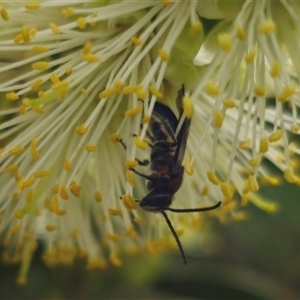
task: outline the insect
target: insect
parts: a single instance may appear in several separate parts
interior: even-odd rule
[[[184,169],[182,163],[185,153],[188,136],[191,122],[190,118],[185,117],[181,126],[179,125],[179,121],[184,112],[183,107],[183,98],[185,95],[185,89],[183,84],[177,95],[176,103],[179,114],[178,119],[170,108],[162,103],[156,102],[153,111],[149,124],[149,134],[152,144],[150,144],[151,150],[150,163],[151,161],[151,175],[142,174],[134,169],[131,169],[133,172],[148,180],[147,187],[149,193],[139,202],[140,207],[149,212],[158,212],[162,214],[177,244],[185,265],[187,263],[184,251],[180,241],[172,224],[168,217],[166,211],[178,213],[184,213],[208,211],[215,209],[221,205],[221,201],[211,207],[184,209],[179,209],[171,208],[173,197],[180,187],[183,181]],[[178,132],[176,137],[175,132]]]

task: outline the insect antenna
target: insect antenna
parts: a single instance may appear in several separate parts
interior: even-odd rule
[[[180,241],[176,232],[172,225],[172,224],[167,215],[162,209],[161,211],[160,211],[161,213],[164,217],[169,228],[170,229],[179,249],[185,265],[187,263],[184,251]]]
[[[178,213],[193,212],[199,212],[212,210],[218,208],[221,204],[222,203],[221,201],[216,204],[212,206],[208,207],[200,208],[184,209],[178,209],[167,207],[163,209],[167,210]]]

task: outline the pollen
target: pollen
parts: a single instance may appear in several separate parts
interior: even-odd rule
[[[167,62],[169,59],[169,54],[166,50],[162,49],[159,49],[158,52],[159,55],[163,61]]]
[[[8,21],[9,20],[9,16],[8,12],[5,8],[1,8],[0,13],[1,17],[4,21]]]
[[[80,195],[80,194],[82,187],[74,181],[72,181],[70,185],[70,189],[74,196],[79,197]]]
[[[155,96],[156,96],[157,99],[161,99],[163,98],[163,94],[154,86],[153,85],[149,87],[149,91]]]
[[[193,109],[192,102],[190,97],[185,97],[187,96],[183,97],[182,103],[185,115],[188,119],[191,119],[193,113]]]
[[[115,242],[118,242],[120,240],[121,236],[119,234],[113,233],[108,233],[107,236],[109,239]]]
[[[46,176],[51,172],[48,170],[40,170],[42,171],[37,171],[33,173],[33,176],[36,178],[41,178]]]
[[[21,210],[17,210],[19,211],[15,211],[14,216],[16,219],[22,219],[24,216],[24,212]]]
[[[18,94],[14,93],[15,92],[11,92],[6,94],[6,99],[11,101],[15,101],[15,100],[19,99],[19,98]]]
[[[267,152],[269,147],[268,143],[268,139],[266,138],[262,138],[260,141],[259,149],[260,153],[264,153],[263,154]]]
[[[256,178],[254,176],[250,175],[248,179],[249,186],[252,191],[257,191],[259,188]]]
[[[59,81],[55,83],[51,86],[52,90],[56,90],[55,91],[57,90],[68,89],[69,84],[68,81],[64,80],[65,81]]]
[[[72,168],[70,160],[65,160],[63,164],[63,167],[65,171],[70,172],[72,171]]]
[[[250,157],[249,162],[250,166],[255,167],[259,165],[260,161],[259,157],[255,156],[251,158]]]
[[[60,80],[57,74],[56,73],[52,73],[50,76],[50,81],[54,84],[58,83],[59,81],[60,83]]]
[[[47,225],[46,228],[47,231],[50,232],[54,231],[56,228],[56,226],[54,225]]]
[[[77,20],[77,25],[81,30],[82,28],[82,30],[86,28],[86,19],[83,17],[79,17]]]
[[[33,190],[31,189],[27,192],[26,197],[26,203],[31,204],[32,202],[32,198]]]
[[[109,214],[113,216],[118,216],[122,215],[122,213],[121,209],[109,209]]]
[[[19,146],[15,148],[10,150],[9,150],[8,154],[11,156],[13,156],[17,155],[21,153],[25,150],[25,147],[23,146]]]
[[[111,142],[113,143],[117,143],[119,141],[119,137],[118,137],[117,133],[113,133],[110,137]]]
[[[85,147],[85,149],[89,152],[95,152],[97,150],[97,146],[93,144],[87,144]]]
[[[74,12],[74,8],[73,7],[69,7],[67,8],[62,10],[61,13],[63,16],[71,16]]]
[[[299,131],[300,127],[298,124],[292,124],[291,127],[291,132],[293,133],[297,133]]]
[[[185,160],[185,163],[184,168],[186,173],[191,176],[192,174],[193,176],[194,170],[194,169],[192,165],[191,164],[191,159],[188,155]]]
[[[135,210],[137,209],[137,205],[135,201],[131,195],[127,194],[128,195],[123,195],[122,198],[122,202],[125,207],[129,210]]]
[[[101,268],[99,269],[104,269],[107,265],[106,261],[102,258],[94,258],[96,259],[89,260],[86,266],[87,271],[88,270],[97,269]]]
[[[69,198],[69,197],[66,186],[64,185],[63,184],[60,188],[59,193],[60,197],[64,200],[68,200]]]
[[[18,34],[18,35],[14,37],[14,43],[17,44],[21,43],[23,41],[23,37],[22,34]]]
[[[297,90],[297,87],[295,83],[291,83],[293,84],[286,86],[277,98],[278,101],[283,102],[287,101],[292,95],[294,95]]]
[[[33,46],[32,50],[37,53],[43,53],[49,51],[49,48],[45,46],[40,45],[36,45],[34,46]]]
[[[232,40],[229,34],[225,33],[219,33],[217,37],[218,41],[219,44],[222,50],[226,52],[230,51],[232,47]]]
[[[257,50],[254,49],[250,50],[246,55],[245,53],[244,59],[246,63],[250,63],[253,62],[253,61],[256,56],[256,51]]]
[[[79,135],[83,135],[87,133],[88,129],[85,125],[86,124],[82,124],[82,125],[76,127],[76,131]]]
[[[27,111],[26,107],[22,105],[22,106],[19,107],[19,114],[21,115],[25,115],[26,111]]]
[[[281,72],[281,66],[280,64],[276,59],[273,63],[272,68],[271,68],[269,73],[272,78],[275,78],[279,76]]]
[[[131,169],[136,167],[137,165],[138,167],[138,161],[134,160],[127,160],[126,162],[125,160],[125,165],[127,169]]]
[[[284,170],[284,177],[286,181],[290,183],[294,183],[296,182],[296,178],[291,168],[286,168],[288,169]]]
[[[205,85],[205,89],[208,94],[212,96],[216,96],[220,94],[220,90],[219,87],[214,84],[210,82]]]
[[[143,106],[141,105],[139,105],[135,107],[126,111],[125,113],[125,117],[131,117],[135,116],[141,112],[143,108]]]
[[[54,194],[57,194],[59,190],[59,185],[57,184],[51,188],[51,192]]]
[[[60,33],[60,29],[59,28],[55,23],[51,22],[49,24],[49,28],[52,30],[53,34],[59,34]]]
[[[231,199],[233,195],[233,192],[232,192],[230,184],[226,183],[227,182],[222,182],[220,185],[223,196],[224,194],[225,199]]]
[[[122,262],[116,253],[111,253],[113,254],[110,254],[109,258],[111,263],[116,267],[120,267],[122,264]]]
[[[236,35],[239,40],[244,40],[246,35],[244,29],[242,27],[238,26],[236,29]]]
[[[66,67],[65,74],[68,75],[72,74],[73,71],[72,68],[68,67],[67,69]]]
[[[131,38],[132,43],[136,46],[138,46],[142,44],[143,42],[141,39],[135,36]]]
[[[35,90],[42,84],[43,80],[40,78],[38,78],[38,79],[34,81],[31,85],[31,90]]]
[[[21,230],[22,226],[22,224],[18,224],[10,228],[9,232],[11,233],[9,234],[14,234]]]
[[[134,142],[137,147],[141,149],[144,149],[148,147],[148,146],[147,142],[146,142],[141,139],[142,138],[138,136],[134,138]]]
[[[17,165],[13,164],[14,165],[10,165],[3,169],[2,172],[5,173],[9,173],[14,171],[18,169]]]
[[[275,31],[276,27],[276,24],[271,20],[265,20],[265,21],[261,23],[258,27],[258,31],[263,34],[267,35]]]
[[[27,3],[25,4],[25,8],[28,10],[35,10],[39,9],[41,5],[39,5],[41,4],[37,2],[33,2],[31,3]]]
[[[141,123],[144,124],[145,124],[149,122],[150,118],[150,116],[148,115],[146,115],[142,118]]]
[[[131,85],[130,85],[123,87],[122,92],[122,93],[126,95],[131,94],[135,92],[135,87]]]
[[[98,94],[99,99],[103,99],[108,97],[109,96],[110,96],[113,91],[113,90],[112,88],[108,88],[103,91]]]
[[[263,97],[265,94],[265,88],[261,86],[256,86],[254,89],[254,91],[255,95],[259,97]]]
[[[193,25],[192,23],[190,28],[189,31],[189,35],[193,37],[197,35],[202,29],[203,27],[201,22],[199,21],[194,22]]]
[[[241,142],[240,141],[239,145],[238,145],[241,150],[245,150],[249,149],[249,148],[251,145],[251,140],[249,139],[246,140]]]
[[[40,106],[33,106],[32,109],[36,112],[40,114],[44,114],[45,112],[45,110]]]
[[[220,183],[220,182],[215,173],[216,172],[210,171],[208,171],[207,174],[207,176],[210,182],[216,185],[219,185]]]
[[[262,178],[261,176],[261,180],[264,184],[265,183],[275,186],[279,185],[281,182],[281,181],[278,177],[272,176],[263,176]]]
[[[22,29],[22,34],[23,42],[26,44],[30,43],[31,40],[30,39],[29,31],[27,26],[23,26]]]
[[[95,191],[94,194],[94,198],[97,203],[98,203],[102,202],[103,198],[102,200],[102,196],[100,192],[99,191]]]
[[[224,117],[222,111],[218,110],[217,109],[214,113],[213,117],[213,121],[216,128],[220,128],[222,126]]]
[[[99,62],[100,60],[99,56],[89,53],[90,54],[85,54],[83,57],[83,59],[84,61],[93,63],[94,62]]]
[[[39,62],[33,63],[31,66],[33,70],[37,70],[42,71],[47,70],[49,68],[49,64],[50,63],[41,61]]]
[[[227,98],[222,101],[224,106],[229,109],[232,108],[236,107],[235,106],[235,104],[233,100]]]
[[[126,175],[126,179],[131,186],[135,186],[136,185],[136,181],[132,171],[127,170]]]
[[[147,93],[144,88],[140,87],[142,88],[137,89],[135,92],[136,96],[137,94],[138,99],[144,100],[147,96]]]
[[[282,134],[282,130],[278,130],[274,132],[268,137],[268,141],[271,142],[275,142],[279,141],[282,137],[283,133]]]

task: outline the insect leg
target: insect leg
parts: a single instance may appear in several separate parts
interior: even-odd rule
[[[148,180],[152,181],[156,179],[156,178],[150,175],[146,175],[139,172],[134,169],[129,169],[132,171],[136,174]]]
[[[208,207],[200,208],[184,209],[178,209],[171,208],[169,207],[163,209],[168,210],[170,211],[179,213],[192,212],[199,212],[212,210],[218,208],[221,204],[222,202],[221,201],[216,204],[212,206]]]
[[[137,159],[135,159],[138,163],[139,165],[143,166],[147,166],[149,164],[149,160],[146,159],[142,161]],[[125,150],[128,148],[126,146],[122,139],[119,139],[119,141]]]
[[[187,263],[184,251],[180,241],[176,232],[172,225],[172,224],[167,215],[163,210],[160,211],[164,217],[169,228],[170,229],[179,249],[185,265]]]

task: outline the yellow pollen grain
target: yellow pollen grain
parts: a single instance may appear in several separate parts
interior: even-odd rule
[[[23,42],[26,44],[30,43],[31,40],[30,39],[29,31],[27,26],[23,26],[22,29],[22,34]]]
[[[56,226],[54,225],[47,225],[46,228],[47,231],[50,232],[54,231],[56,228]]]
[[[208,94],[212,96],[216,96],[220,94],[220,90],[219,87],[214,84],[210,82],[205,85],[205,89]]]
[[[142,44],[142,40],[139,38],[135,36],[131,38],[132,43],[136,46],[138,46]]]
[[[119,140],[119,138],[117,134],[115,133],[113,133],[110,137],[111,142],[113,143],[117,143]]]
[[[257,50],[254,49],[250,50],[246,55],[245,53],[244,59],[246,63],[250,63],[253,62],[253,61],[256,56],[256,51]]]
[[[297,90],[297,85],[293,82],[291,85],[285,86],[283,90],[280,94],[276,99],[281,102],[283,102],[287,101],[290,97],[294,95]]]
[[[4,21],[8,21],[9,20],[9,16],[8,12],[5,8],[1,8],[0,13],[1,17]]]
[[[49,23],[49,27],[53,33],[54,34],[59,34],[60,33],[60,29],[59,28],[55,23],[51,22]]]
[[[52,90],[55,90],[68,89],[69,84],[68,81],[64,80],[65,81],[59,81],[55,83],[51,86]]]
[[[134,160],[127,160],[126,162],[125,160],[125,165],[127,169],[136,168],[134,167],[138,166],[138,161]]]
[[[256,96],[261,97],[265,96],[265,88],[261,86],[257,86],[254,88],[254,92]]]
[[[25,115],[26,111],[27,111],[26,107],[22,105],[22,106],[19,107],[19,114],[21,115]]]
[[[114,81],[113,91],[115,94],[119,94],[121,92],[122,88],[124,85],[124,81],[122,79],[118,79]]]
[[[263,138],[260,140],[260,144],[259,147],[260,153],[264,153],[263,154],[267,152],[269,147],[268,143],[268,139],[267,138]]]
[[[43,80],[40,78],[36,79],[31,85],[31,90],[35,90],[42,84]]]
[[[54,84],[60,82],[60,80],[57,74],[55,73],[51,73],[50,77],[50,81]]]
[[[271,20],[265,20],[265,21],[261,23],[258,27],[258,31],[263,34],[267,35],[275,31],[276,27],[276,24]]]
[[[222,126],[224,117],[222,111],[218,110],[216,110],[213,115],[213,121],[216,128],[220,128]]]
[[[199,21],[195,21],[197,22],[192,23],[190,29],[189,27],[189,32],[188,32],[190,36],[194,37],[195,36],[203,29],[202,23]]]
[[[128,109],[125,113],[125,117],[131,117],[135,116],[141,112],[143,108],[143,106],[141,105],[139,105],[131,109]]]
[[[149,122],[150,118],[150,116],[148,115],[146,115],[142,118],[141,123],[144,124],[145,124]]]
[[[296,178],[291,168],[286,168],[288,169],[284,170],[284,177],[286,181],[290,183],[294,183],[296,182]]]
[[[125,85],[122,89],[122,93],[126,95],[134,93],[136,89],[135,88],[134,86],[130,85],[126,86]]]
[[[84,125],[86,124],[82,124],[82,125],[76,127],[76,130],[77,134],[82,135],[86,134],[88,130],[88,128]]]
[[[138,99],[144,100],[147,96],[147,93],[145,89],[144,88],[140,88],[136,90],[135,93],[137,95]]]
[[[235,106],[235,104],[233,100],[227,98],[222,101],[224,106],[229,109],[232,108],[236,107]]]
[[[248,179],[248,183],[251,190],[253,191],[257,191],[259,188],[256,178],[251,175],[250,175]]]
[[[14,43],[17,44],[21,43],[23,41],[23,37],[22,34],[18,34],[18,35],[14,37]]]
[[[194,169],[192,165],[191,164],[191,159],[188,155],[185,160],[185,162],[184,169],[187,174],[191,176],[192,174],[193,176],[194,170]]]
[[[10,228],[9,232],[11,233],[9,234],[14,234],[18,232],[22,228],[22,224],[18,224]]]
[[[6,94],[6,99],[11,101],[15,101],[15,100],[19,99],[19,98],[18,94],[14,93],[15,92],[11,92]]]
[[[31,2],[33,3],[27,3],[25,4],[25,8],[28,10],[36,10],[40,8],[41,7],[40,3],[36,2]]]
[[[45,110],[40,106],[33,106],[32,109],[36,112],[40,114],[44,114],[45,112]]]
[[[131,195],[127,194],[128,195],[123,195],[122,198],[122,202],[126,209],[131,210],[135,210],[137,209],[137,205],[135,201]]]
[[[251,140],[249,139],[247,139],[239,143],[239,145],[238,145],[241,150],[245,150],[249,149],[249,148],[251,145]]]
[[[83,56],[83,60],[87,62],[93,62],[91,63],[95,62],[99,62],[100,60],[99,56],[89,53],[90,54],[87,54]]]
[[[109,97],[113,91],[113,90],[112,88],[108,88],[103,91],[98,94],[99,99],[103,99]]]
[[[131,186],[135,186],[136,185],[136,181],[132,171],[127,170],[125,177],[126,175],[126,179]]]
[[[109,214],[113,216],[117,216],[122,215],[122,213],[121,209],[109,209]]]
[[[73,71],[71,67],[68,67],[67,69],[66,67],[65,74],[68,75],[72,74]]]
[[[90,42],[88,42],[84,45],[83,52],[85,55],[91,53],[92,45]]]
[[[23,189],[25,188],[33,185],[36,179],[33,177],[31,178],[30,178],[26,180],[23,181],[22,188]]]
[[[121,236],[117,234],[113,233],[108,233],[107,235],[108,239],[112,240],[113,241],[118,242],[120,240]]]
[[[220,185],[222,193],[226,199],[231,199],[233,195],[233,193],[229,184],[225,182],[222,182]]]
[[[163,94],[154,86],[153,85],[149,87],[149,91],[155,96],[156,96],[157,99],[161,99],[163,98]]]
[[[225,33],[219,33],[217,37],[218,41],[219,44],[222,50],[226,52],[230,51],[232,47],[232,40],[229,34]]]
[[[69,197],[66,186],[64,185],[63,184],[60,188],[59,193],[60,197],[64,200],[68,200],[69,198]]]
[[[102,200],[102,196],[100,192],[99,191],[95,191],[94,194],[94,198],[98,204],[99,203],[102,202],[103,198]]]
[[[148,147],[148,146],[147,142],[143,141],[140,136],[138,136],[134,138],[134,142],[137,147],[141,149],[144,149]]]
[[[86,19],[83,17],[79,17],[77,20],[77,25],[81,30],[82,28],[82,30],[86,28]]]
[[[184,96],[182,101],[183,109],[185,114],[188,119],[191,119],[193,112],[193,107],[191,98],[189,97]]]
[[[205,197],[207,194],[208,196],[209,188],[206,184],[202,189],[200,195],[203,197]]]
[[[33,70],[38,70],[43,71],[48,69],[49,68],[49,64],[50,63],[41,61],[39,62],[33,63],[31,66]]]
[[[70,189],[74,196],[79,197],[80,195],[80,194],[82,187],[78,184],[76,182],[72,181],[70,185]]]
[[[282,137],[283,133],[282,134],[282,130],[278,130],[274,132],[268,137],[268,141],[271,142],[275,142],[279,141]]]
[[[281,182],[280,178],[273,176],[265,176],[261,177],[262,182],[265,183],[276,186],[280,184],[281,184]]]
[[[162,49],[159,49],[158,52],[159,55],[163,61],[167,62],[169,59],[169,54],[166,50]]]
[[[33,173],[33,176],[36,178],[41,178],[46,176],[51,172],[48,170],[40,170],[42,171],[37,171]]]
[[[13,171],[14,178],[16,182],[19,182],[20,178],[19,176],[19,172],[18,169],[17,169]]]
[[[109,257],[109,259],[113,266],[118,267],[120,267],[122,265],[122,261],[120,259],[117,254],[111,254]]]
[[[207,176],[210,182],[216,185],[219,185],[220,183],[220,182],[215,173],[216,172],[210,171],[208,171],[207,174]]]
[[[19,146],[17,147],[12,149],[8,151],[8,153],[10,156],[14,156],[19,154],[23,152],[25,149],[25,147],[23,146]]]
[[[9,173],[14,171],[18,169],[17,165],[15,164],[11,165],[10,165],[3,169],[2,172],[5,173]]]
[[[70,172],[72,171],[72,168],[70,160],[65,160],[63,164],[63,167],[65,171]]]
[[[49,48],[46,46],[38,45],[34,45],[36,46],[33,46],[32,50],[37,53],[43,53],[49,51]]]
[[[86,151],[91,152],[95,152],[97,150],[97,146],[93,144],[87,144],[85,147]]]
[[[246,35],[244,29],[242,27],[238,26],[236,29],[236,35],[239,40],[244,40]]]
[[[33,190],[31,189],[27,192],[26,197],[26,203],[31,204],[32,202],[32,198]]]
[[[272,68],[271,68],[269,73],[272,78],[275,78],[279,76],[281,72],[281,66],[280,64],[276,59],[273,63]]]
[[[69,8],[62,9],[61,14],[64,16],[71,16],[74,12],[74,8],[72,7],[67,7]]]
[[[291,127],[291,132],[293,133],[297,133],[298,132],[300,128],[299,124],[292,124]]]

